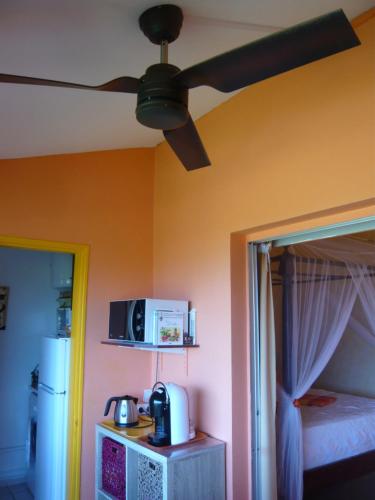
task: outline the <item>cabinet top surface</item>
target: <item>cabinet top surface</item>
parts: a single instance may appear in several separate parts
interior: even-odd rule
[[[99,425],[108,429],[122,437],[126,439],[130,439],[135,441],[144,436],[154,431],[154,425],[151,418],[146,416],[140,416],[138,425],[133,427],[119,427],[115,425],[113,419],[106,420],[97,425]]]
[[[207,435],[198,431],[197,434],[197,438],[186,443],[183,443],[179,445],[160,447],[154,447],[147,442],[147,435],[154,430],[154,426],[152,425],[140,428],[130,428],[120,429],[114,425],[113,420],[108,420],[96,425],[99,427],[117,435],[112,438],[120,437],[124,444],[127,445],[126,441],[134,446],[144,448],[167,458],[182,458],[192,453],[196,453],[204,451],[214,447],[224,447],[224,442],[207,436]],[[144,421],[140,420],[140,424],[143,425]]]

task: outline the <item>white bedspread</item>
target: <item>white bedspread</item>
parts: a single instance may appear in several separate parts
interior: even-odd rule
[[[302,407],[304,458],[304,469],[307,470],[366,452],[375,449],[375,399],[361,397],[315,389],[310,389],[309,393],[334,396],[338,398],[336,402],[324,407]]]

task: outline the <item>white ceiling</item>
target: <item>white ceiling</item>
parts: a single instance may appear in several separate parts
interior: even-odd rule
[[[159,62],[159,47],[150,43],[138,28],[138,17],[147,8],[164,2],[142,0],[0,0],[0,72],[93,85],[99,84],[123,75],[140,77],[147,66]],[[161,132],[142,127],[135,119],[136,96],[132,95],[19,85],[0,84],[0,158],[11,158],[53,154],[146,146],[153,146],[162,140]],[[182,69],[191,65],[275,31],[341,7],[350,20],[372,6],[372,0],[177,0],[176,4],[183,8],[185,19],[179,39],[169,46],[169,61]],[[202,86],[190,92],[190,110],[194,120],[231,96]]]

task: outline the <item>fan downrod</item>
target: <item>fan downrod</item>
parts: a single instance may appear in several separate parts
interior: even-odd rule
[[[139,26],[147,38],[153,43],[161,46],[163,42],[171,43],[178,38],[183,21],[183,15],[182,11],[178,6],[170,4],[164,4],[147,9],[139,18]]]
[[[148,9],[139,17],[139,24],[141,29],[151,42],[160,46],[161,52],[160,63],[150,66],[140,80],[140,85],[137,97],[136,119],[142,124],[148,127],[164,130],[171,130],[179,128],[186,124],[189,118],[188,105],[188,90],[175,83],[173,78],[180,70],[175,66],[168,63],[168,44],[174,41],[179,35],[183,20],[182,10],[175,5],[165,4]]]

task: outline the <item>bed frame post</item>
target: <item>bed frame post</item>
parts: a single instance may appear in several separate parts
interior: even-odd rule
[[[282,278],[282,362],[283,386],[286,392],[290,393],[291,389],[289,386],[289,382],[291,378],[288,372],[289,368],[288,360],[290,360],[290,355],[291,346],[288,340],[287,332],[291,331],[292,315],[292,283],[294,272],[294,262],[295,258],[288,250],[287,246],[283,255],[281,256],[280,261],[279,273]]]

